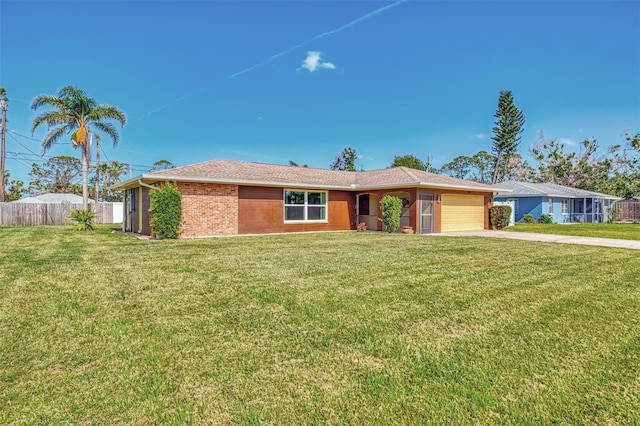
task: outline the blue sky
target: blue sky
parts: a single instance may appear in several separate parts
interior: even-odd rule
[[[103,158],[134,164],[133,175],[144,172],[153,162],[164,158],[178,166],[218,158],[285,164],[290,160],[326,169],[341,150],[350,145],[360,154],[356,165],[369,170],[387,167],[396,155],[413,154],[438,166],[459,155],[470,155],[491,147],[491,130],[500,90],[512,90],[516,104],[527,118],[520,151],[523,155],[538,138],[539,131],[573,145],[587,137],[596,137],[603,147],[622,142],[624,130],[640,132],[640,2],[636,1],[270,1],[1,1],[0,6],[0,86],[6,87],[10,100],[7,151],[11,153],[6,162],[13,177],[27,180],[31,162],[44,162],[38,141],[27,138],[35,112],[28,107],[37,94],[54,94],[65,85],[77,85],[100,103],[119,106],[129,117],[117,149],[104,142]],[[46,155],[81,155],[66,143],[52,148]],[[44,127],[33,136],[40,141],[45,133]]]

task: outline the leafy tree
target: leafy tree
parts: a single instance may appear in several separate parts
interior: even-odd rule
[[[28,192],[28,190],[25,186],[24,182],[19,180],[11,180],[9,183],[5,192],[5,201],[10,202],[15,201],[21,199],[22,196]]]
[[[67,156],[52,157],[46,162],[41,165],[34,163],[29,174],[31,179],[29,192],[36,194],[48,192],[51,193],[70,193],[78,195],[82,194],[82,189],[77,180],[81,173],[82,165],[80,160],[74,157]]]
[[[332,170],[351,171],[356,171],[355,162],[357,157],[355,149],[349,147],[344,149],[341,153],[337,155],[334,161],[330,167]]]
[[[18,200],[25,194],[28,192],[23,181],[17,180],[10,180],[10,175],[9,171],[5,171],[4,175],[5,189],[5,202],[10,202]]]
[[[495,157],[484,150],[482,150],[469,158],[469,165],[472,171],[469,179],[481,183],[488,184],[491,182],[493,171],[493,167],[495,163]]]
[[[511,91],[501,91],[499,96],[498,107],[494,116],[496,119],[494,123],[492,140],[493,140],[492,151],[496,158],[493,177],[491,183],[494,184],[498,182],[505,173],[509,157],[516,153],[520,140],[520,134],[526,121],[523,112],[518,109],[514,103]]]
[[[625,143],[622,145],[615,145],[609,148],[612,164],[612,172],[606,185],[600,192],[616,195],[628,199],[640,195],[640,133],[632,134],[627,131],[625,134]]]
[[[305,164],[301,166],[296,162],[292,160],[289,160],[289,166],[298,167],[308,168],[308,166],[309,165]]]
[[[110,120],[118,122],[123,127],[126,122],[126,115],[115,106],[105,105],[100,105],[79,88],[72,86],[66,86],[59,90],[57,95],[39,95],[32,101],[31,108],[35,110],[45,106],[53,108],[38,115],[32,123],[32,134],[43,124],[47,126],[48,132],[42,143],[43,150],[48,150],[66,134],[70,136],[74,147],[82,147],[82,192],[84,209],[88,208],[88,173],[91,154],[90,149],[90,132],[94,128],[107,135],[112,139],[114,147],[119,142],[119,133]]]
[[[427,171],[428,165],[421,160],[417,157],[413,155],[409,154],[410,155],[396,156],[395,155],[394,160],[390,167],[406,167],[419,170]]]
[[[170,169],[175,167],[170,161],[163,159],[162,159],[153,163],[153,167],[148,171],[151,172],[160,171]]]
[[[92,177],[92,183],[94,183],[97,176],[101,181],[99,198],[104,201],[109,202],[119,202],[123,201],[123,196],[122,192],[112,190],[112,186],[120,182],[123,176],[127,173],[129,166],[127,163],[119,162],[114,160],[108,163],[102,163],[99,167],[99,172]]]
[[[541,134],[541,140],[532,147],[530,151],[532,155],[538,162],[538,180],[542,182],[550,182],[566,186],[595,191],[600,191],[609,179],[613,164],[610,158],[598,156],[598,143],[594,138],[586,139],[581,143],[579,152],[565,152],[565,144],[560,142],[555,139],[549,140],[544,139],[544,135]]]
[[[454,158],[451,162],[444,164],[441,169],[441,173],[460,179],[466,179],[470,172],[472,164],[472,158],[465,156],[459,156]]]
[[[510,156],[505,166],[505,173],[502,180],[512,180],[522,182],[536,182],[536,175],[535,171],[521,155],[516,153]]]

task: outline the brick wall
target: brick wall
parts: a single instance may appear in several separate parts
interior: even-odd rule
[[[226,184],[194,183],[179,183],[178,187],[182,193],[183,222],[180,237],[193,237],[223,235],[234,235],[238,233],[238,186]]]

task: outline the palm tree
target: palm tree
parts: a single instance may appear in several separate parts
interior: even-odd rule
[[[86,210],[88,206],[88,171],[91,154],[90,149],[90,135],[92,127],[108,135],[113,141],[114,148],[119,140],[119,134],[117,128],[107,120],[114,120],[120,123],[122,127],[126,124],[126,115],[115,106],[105,105],[98,105],[96,101],[79,88],[72,86],[66,86],[59,90],[57,96],[51,95],[39,95],[32,101],[31,108],[35,110],[43,106],[48,106],[54,109],[42,113],[34,119],[32,126],[32,135],[41,124],[46,124],[48,132],[44,138],[42,144],[43,151],[47,151],[66,134],[70,134],[74,147],[82,147],[83,206]]]

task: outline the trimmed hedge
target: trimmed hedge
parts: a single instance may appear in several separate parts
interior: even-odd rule
[[[490,210],[490,220],[493,228],[498,230],[503,228],[509,225],[511,214],[511,206],[507,205],[498,205],[496,206],[492,206]]]
[[[400,218],[402,211],[402,201],[400,198],[388,195],[386,195],[380,200],[382,217],[381,218],[385,230],[390,233],[395,232],[400,226]]]
[[[156,236],[161,239],[176,239],[179,233],[182,217],[182,194],[174,183],[168,183],[161,188],[150,191],[150,224],[153,231]]]

